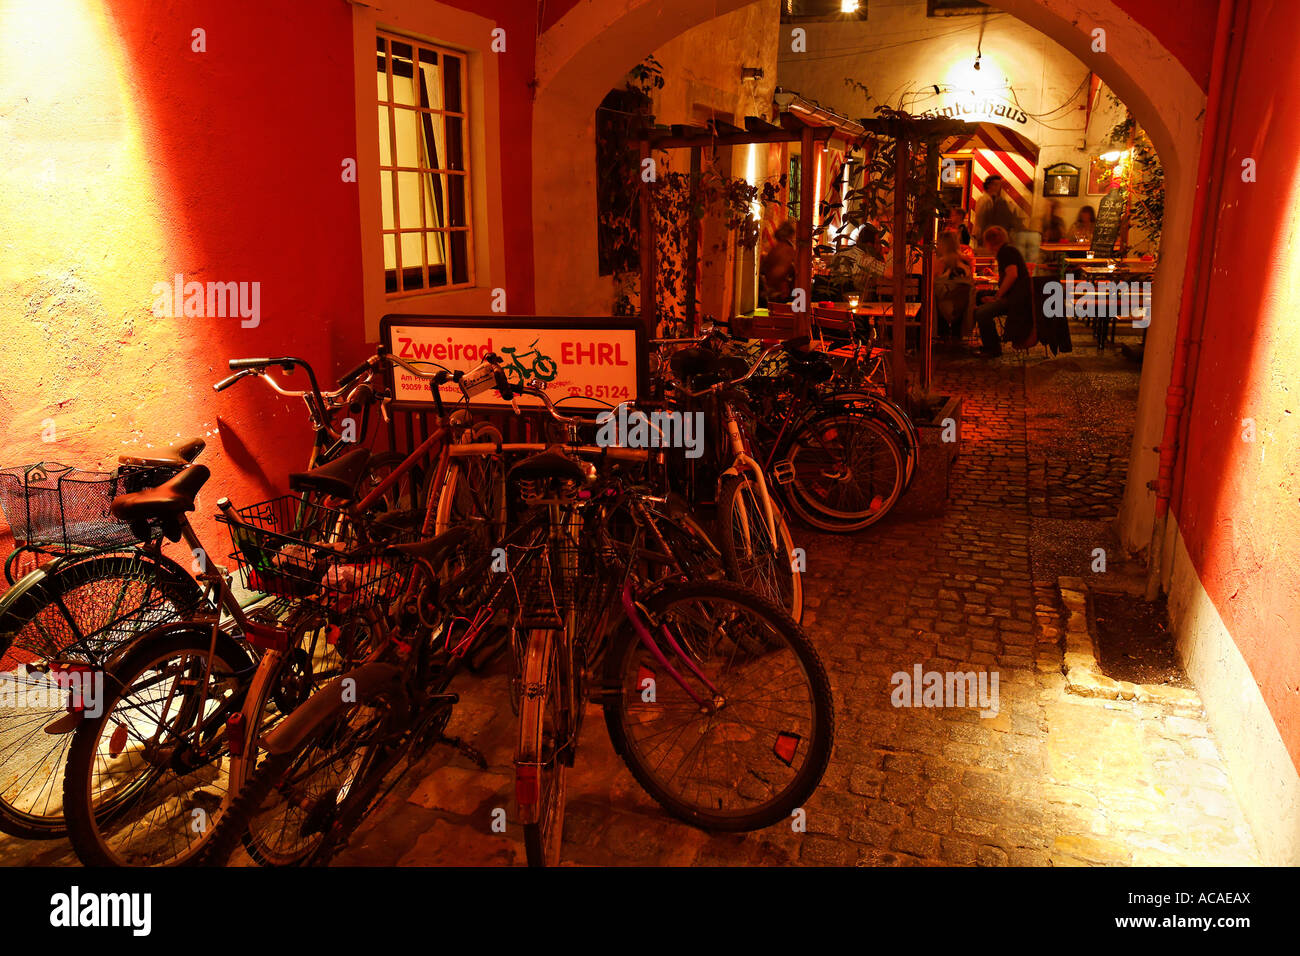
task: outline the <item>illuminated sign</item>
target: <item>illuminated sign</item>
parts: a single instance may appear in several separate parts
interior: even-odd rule
[[[986,120],[1012,122],[1024,125],[1028,123],[1028,115],[1017,106],[1004,100],[987,96],[963,96],[952,100],[948,105],[931,107],[918,115],[923,118],[947,118],[977,122]]]
[[[488,352],[497,355],[510,382],[517,385],[535,378],[543,383],[552,401],[574,410],[599,410],[638,398],[646,378],[642,325],[638,320],[608,317],[590,318],[387,315],[381,321],[381,342],[396,356],[427,370],[469,371],[481,363]],[[394,402],[400,407],[433,408],[429,381],[397,366],[390,372]],[[486,391],[474,397],[475,406],[499,407],[505,404],[496,391]],[[442,387],[443,400],[453,404],[463,398],[459,388],[450,382]],[[540,406],[541,400],[525,395],[520,404]]]

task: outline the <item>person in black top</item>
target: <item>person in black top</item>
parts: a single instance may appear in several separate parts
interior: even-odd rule
[[[995,253],[999,271],[999,285],[996,297],[975,310],[974,316],[979,329],[982,343],[981,355],[992,358],[1001,355],[1001,347],[994,319],[998,316],[1006,316],[1005,339],[1015,342],[1027,338],[1033,327],[1033,319],[1030,278],[1027,266],[1021,252],[1010,244],[1008,234],[1001,226],[991,226],[984,232],[984,244]]]

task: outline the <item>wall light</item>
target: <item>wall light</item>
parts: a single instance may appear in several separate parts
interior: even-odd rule
[[[841,0],[840,7],[840,11],[847,14],[859,12],[858,11],[860,5],[859,0]]]

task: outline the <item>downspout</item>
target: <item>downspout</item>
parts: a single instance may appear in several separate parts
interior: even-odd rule
[[[1195,293],[1202,251],[1207,248],[1206,221],[1210,205],[1209,184],[1218,132],[1229,40],[1235,16],[1236,0],[1219,1],[1202,140],[1199,155],[1189,246],[1182,284],[1170,381],[1166,395],[1166,417],[1160,446],[1157,478],[1151,483],[1156,493],[1155,515],[1151,540],[1148,549],[1147,600],[1154,600],[1159,594],[1163,572],[1163,546],[1179,446],[1178,438],[1187,401],[1187,383]]]

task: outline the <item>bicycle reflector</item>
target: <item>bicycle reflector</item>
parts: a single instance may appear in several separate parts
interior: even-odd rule
[[[792,765],[800,740],[798,735],[787,733],[778,733],[774,745],[774,753],[787,767]]]
[[[243,713],[233,713],[227,718],[226,725],[227,743],[230,755],[234,757],[239,757],[243,755],[245,741]]]
[[[534,807],[539,801],[540,797],[539,774],[539,767],[534,764],[518,764],[516,768],[515,782],[516,800],[517,804],[522,807]]]

